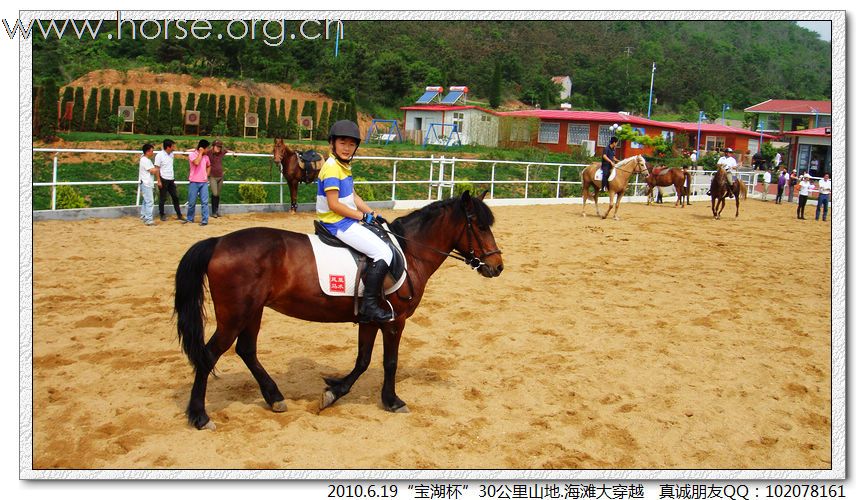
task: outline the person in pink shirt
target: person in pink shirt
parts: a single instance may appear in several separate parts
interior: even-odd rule
[[[208,178],[210,171],[210,160],[206,153],[207,148],[211,144],[206,140],[201,138],[196,149],[188,155],[189,163],[189,188],[187,216],[183,223],[190,223],[194,221],[196,199],[201,198],[201,204],[202,214],[200,226],[204,226],[208,224],[209,214],[209,207]]]

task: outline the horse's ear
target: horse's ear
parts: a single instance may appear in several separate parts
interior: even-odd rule
[[[471,196],[469,190],[465,190],[462,194],[461,196],[461,200],[464,204],[469,205],[471,200]]]
[[[489,192],[488,190],[484,190],[478,198],[479,200],[483,201],[485,197],[488,193]]]

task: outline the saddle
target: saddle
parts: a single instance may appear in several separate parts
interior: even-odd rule
[[[367,227],[391,248],[393,258],[388,270],[388,275],[385,279],[383,290],[387,289],[399,282],[404,275],[406,270],[406,265],[405,258],[401,249],[382,228],[374,225],[367,225]],[[365,255],[350,247],[334,236],[322,225],[320,221],[314,220],[314,227],[315,234],[322,243],[328,246],[338,248],[347,249],[354,260],[357,267],[356,281],[360,282],[363,275],[369,262],[369,258]],[[356,285],[355,290],[359,291],[360,287]]]
[[[651,175],[654,176],[659,176],[667,174],[672,168],[673,167],[663,167],[657,166],[652,168]]]
[[[302,153],[296,153],[300,164],[303,165],[302,170],[301,181],[305,183],[313,182],[317,177],[323,162],[321,155],[314,150],[308,150]]]

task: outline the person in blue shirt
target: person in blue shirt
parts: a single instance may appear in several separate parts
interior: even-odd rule
[[[618,162],[615,156],[615,149],[617,145],[618,138],[614,136],[610,140],[609,145],[604,148],[601,165],[602,174],[601,191],[609,191],[609,177],[614,164]]]

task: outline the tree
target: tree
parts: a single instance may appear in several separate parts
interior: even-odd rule
[[[153,134],[158,132],[159,128],[161,127],[159,110],[158,97],[157,91],[150,91],[148,99],[148,126],[147,133]]]
[[[72,102],[74,107],[74,91],[72,87],[68,86],[64,89],[62,100],[61,98],[60,113],[61,118],[65,118],[67,103]],[[66,129],[71,129],[71,120],[61,119],[61,128]]]
[[[241,136],[245,136],[245,114],[247,111],[246,104],[246,100],[245,96],[240,96],[238,103],[237,114],[235,120],[235,124],[237,135]]]
[[[226,119],[226,123],[229,131],[229,135],[234,136],[238,136],[237,117],[237,113],[236,96],[232,95],[229,98]]]
[[[124,104],[126,106],[134,106],[134,92],[132,89],[128,89],[125,91]]]
[[[325,140],[328,138],[329,130],[329,121],[328,102],[324,101],[322,105],[322,109],[321,114],[317,122],[315,130],[314,137],[317,140]]]
[[[338,103],[334,102],[332,104],[330,113],[328,117],[327,124],[327,129],[328,133],[333,124],[338,120],[338,116],[339,108]]]
[[[199,112],[198,129],[200,134],[205,134],[205,126],[204,121],[206,118],[207,112],[206,107],[210,96],[206,93],[200,93],[196,102],[196,106],[195,110]]]
[[[296,99],[292,99],[291,101],[289,113],[285,127],[286,132],[290,138],[294,138],[298,137],[299,133],[298,114],[298,102]]]
[[[312,122],[313,134],[317,128],[318,121],[317,106],[317,101],[312,100],[309,107],[308,111],[306,115],[312,118]]]
[[[118,114],[120,103],[120,89],[114,89],[112,99],[111,112],[111,116],[117,116]]]
[[[160,99],[159,122],[158,127],[155,133],[164,134],[170,134],[173,120],[172,119],[171,107],[168,92],[162,90],[159,95]]]
[[[352,96],[349,102],[348,109],[348,114],[347,119],[359,124],[358,114],[357,109],[356,100],[354,96]]]
[[[79,131],[84,130],[83,126],[84,122],[84,92],[82,87],[76,87],[74,93],[74,101],[72,117],[72,130]]]
[[[209,94],[208,98],[207,107],[207,119],[205,128],[207,134],[212,133],[213,129],[216,124],[216,107],[217,99],[215,94]]]
[[[47,80],[43,85],[39,107],[39,126],[38,137],[47,142],[51,142],[56,138],[58,113],[57,112],[59,95],[59,91],[55,80]]]
[[[194,107],[195,103],[195,97],[193,92],[188,92],[187,96],[183,110],[184,114],[186,110],[195,110],[196,108]]]
[[[82,130],[87,131],[96,131],[97,115],[97,100],[98,92],[96,88],[92,88],[87,102],[86,109],[82,126]]]
[[[279,122],[276,101],[273,97],[270,100],[270,106],[268,114],[267,129],[267,137],[277,137],[278,133],[279,126]]]
[[[221,121],[225,122],[226,118],[226,102],[225,95],[219,95],[218,101],[216,121]]]
[[[100,96],[98,104],[97,121],[97,131],[106,132],[110,131],[109,119],[111,115],[111,91],[107,88],[102,88],[100,91]]]
[[[490,107],[494,109],[498,108],[501,103],[502,72],[502,67],[500,62],[496,60],[493,76],[490,82],[488,92],[488,96]]]
[[[147,91],[142,90],[139,95],[138,104],[135,113],[135,124],[137,129],[142,133],[147,133],[149,127],[148,104],[148,95]]]
[[[259,133],[265,132],[267,129],[268,118],[266,114],[266,102],[264,97],[259,97],[257,101],[257,105],[256,110],[258,117]]]
[[[170,125],[169,130],[165,133],[174,134],[179,130],[182,130],[183,126],[183,111],[181,108],[181,92],[173,92],[170,115]]]

